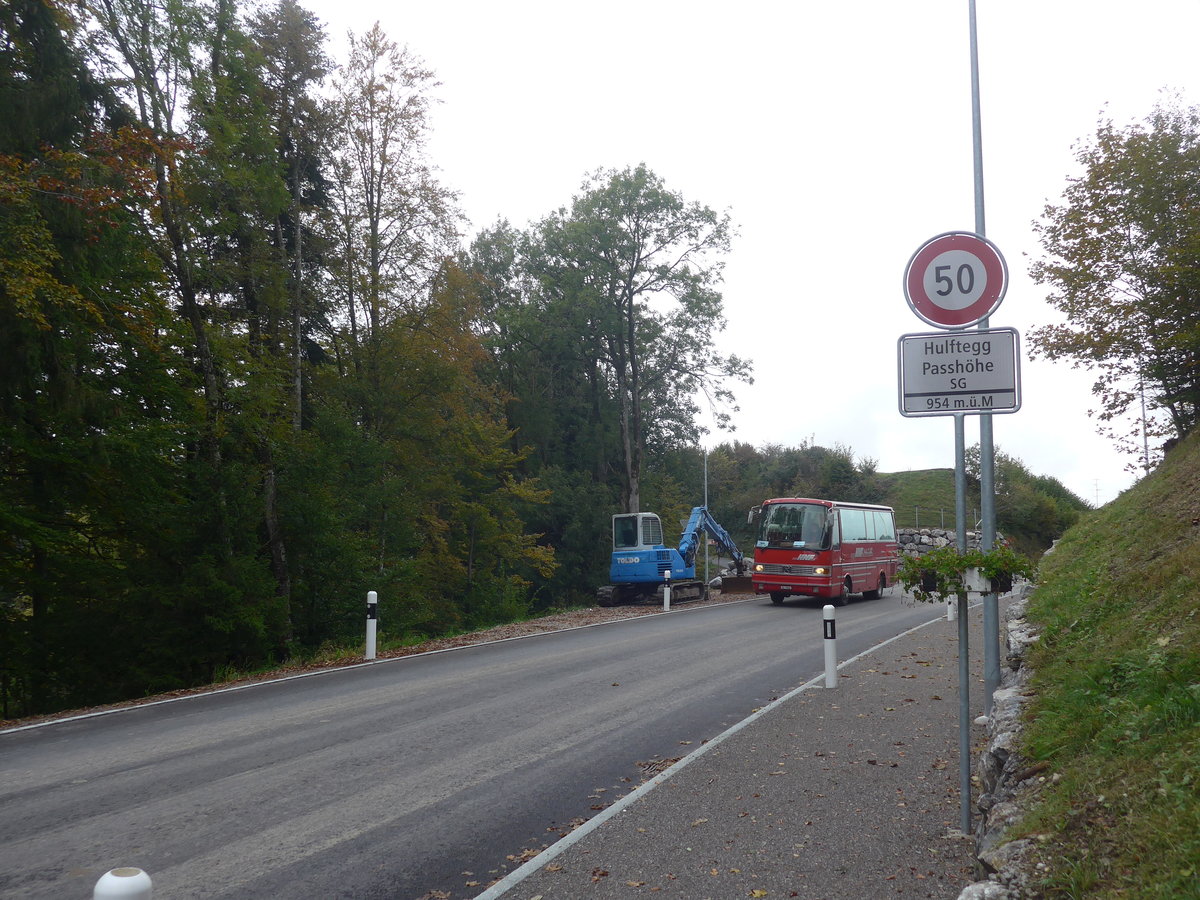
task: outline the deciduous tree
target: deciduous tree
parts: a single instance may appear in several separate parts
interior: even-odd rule
[[[697,395],[708,395],[719,423],[728,422],[731,380],[751,380],[749,363],[717,352],[713,338],[724,326],[722,299],[718,286],[732,231],[729,216],[683,198],[644,165],[617,171],[597,171],[568,208],[561,209],[540,223],[536,231],[537,252],[529,255],[530,270],[540,283],[545,328],[570,329],[597,367],[593,379],[616,403],[620,450],[617,470],[622,488],[622,506],[627,512],[640,509],[642,472],[648,439],[661,447],[695,444],[698,434]]]
[[[453,194],[438,182],[425,156],[433,89],[437,84],[434,74],[409,49],[389,39],[377,23],[363,35],[351,35],[349,57],[337,85],[338,122],[346,141],[334,167],[334,229],[341,255],[334,268],[335,287],[342,293],[341,318],[348,327],[348,349],[356,369],[370,379],[377,377],[381,332],[403,313],[426,302],[444,260],[455,253],[457,241],[457,216]]]
[[[1042,326],[1030,334],[1032,348],[1050,360],[1065,359],[1097,373],[1093,391],[1100,406],[1093,412],[1120,446],[1149,466],[1158,452],[1148,447],[1149,439],[1179,439],[1195,427],[1200,410],[1200,110],[1169,102],[1161,105],[1143,122],[1122,128],[1102,120],[1094,138],[1076,152],[1083,173],[1068,184],[1060,204],[1048,205],[1037,229],[1046,255],[1031,267],[1035,280],[1050,287],[1049,303],[1064,315],[1065,322]],[[1120,424],[1132,415],[1135,423],[1125,431]]]

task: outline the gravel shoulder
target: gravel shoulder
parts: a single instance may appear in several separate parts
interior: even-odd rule
[[[813,682],[711,742],[708,748],[663,771],[654,789],[636,794],[593,828],[580,828],[578,839],[562,843],[526,866],[505,896],[551,900],[605,900],[650,895],[681,900],[798,897],[810,899],[911,897],[954,900],[975,877],[974,841],[956,828],[961,807],[958,783],[957,625],[941,618],[844,663],[835,691]],[[975,645],[982,641],[981,622],[970,625]],[[982,680],[982,664],[975,661],[973,678]]]

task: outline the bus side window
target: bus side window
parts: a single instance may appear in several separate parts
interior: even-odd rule
[[[887,524],[887,539],[891,541],[898,541],[895,525],[894,515],[891,511],[884,513]]]
[[[875,511],[874,515],[876,532],[876,539],[882,541],[896,541],[893,518],[891,513],[886,511]]]
[[[841,509],[841,521],[842,537],[844,541],[855,542],[868,540],[865,511],[860,509]]]

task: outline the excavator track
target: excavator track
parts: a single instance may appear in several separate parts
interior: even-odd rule
[[[597,605],[604,607],[614,607],[633,602],[646,601],[660,606],[664,601],[665,585],[659,584],[653,592],[642,590],[632,590],[622,585],[605,585],[598,588],[596,597]],[[672,582],[671,589],[671,603],[682,603],[706,598],[708,594],[707,588],[702,581]]]
[[[687,581],[685,582],[675,582],[671,584],[671,604],[692,601],[705,598],[708,590],[702,581]],[[660,604],[664,601],[665,585],[659,585],[655,593],[655,601]]]

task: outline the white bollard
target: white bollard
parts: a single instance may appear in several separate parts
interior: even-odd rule
[[[152,884],[150,876],[140,868],[130,867],[119,867],[111,870],[101,877],[93,889],[93,900],[152,900]]]
[[[946,599],[946,605],[947,609],[946,616],[946,621],[954,621],[957,619],[958,611],[957,597],[950,597]]]
[[[378,597],[376,591],[369,591],[367,597],[366,649],[365,660],[372,660],[376,659],[376,644],[378,609]]]
[[[836,640],[836,624],[834,616],[834,607],[826,604],[823,608],[824,644],[825,664],[825,688],[836,688],[838,683]]]
[[[664,573],[665,583],[663,598],[663,611],[669,611],[671,602],[671,573],[669,569]]]

